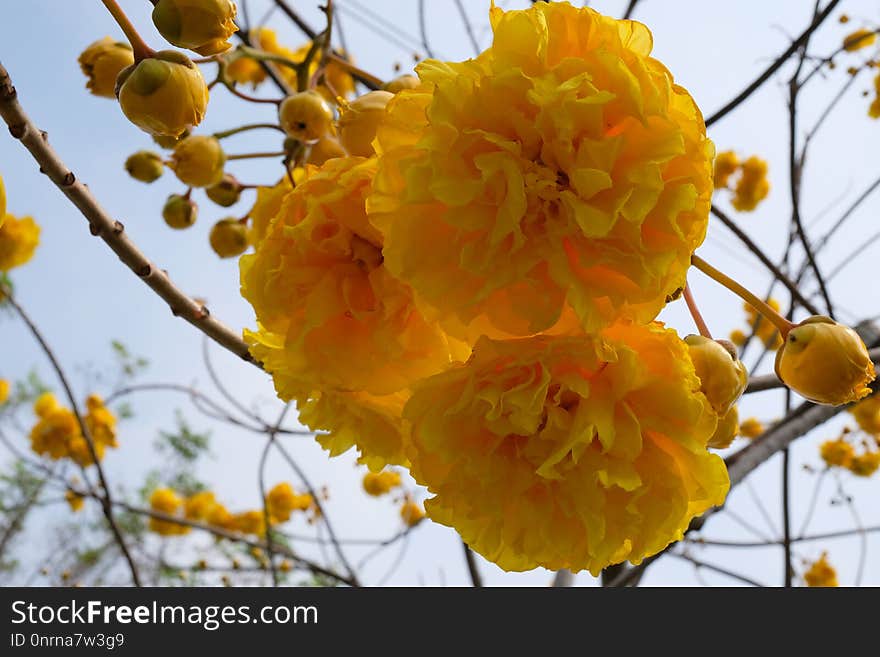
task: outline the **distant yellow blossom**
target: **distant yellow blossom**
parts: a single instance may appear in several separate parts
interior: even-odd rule
[[[810,568],[803,575],[805,581],[808,587],[835,587],[839,586],[836,571],[827,560],[827,553],[823,552],[820,559],[811,564]]]
[[[171,516],[176,515],[182,504],[183,500],[171,488],[157,488],[152,493],[149,501],[151,510]],[[150,530],[161,535],[166,536],[187,534],[190,530],[189,526],[166,520],[151,517],[149,523]]]
[[[11,387],[9,381],[5,379],[0,378],[0,405],[5,404],[9,397]]]
[[[767,178],[768,166],[766,161],[756,156],[752,156],[742,163],[741,174],[736,184],[732,201],[734,208],[740,211],[753,211],[762,200],[766,198],[770,190],[769,182]]]
[[[880,436],[880,395],[874,395],[846,409],[852,414],[861,430],[871,435]]]
[[[764,426],[756,417],[750,417],[740,423],[739,433],[747,438],[754,439],[761,435],[764,431]]]
[[[265,515],[263,510],[252,510],[233,514],[231,522],[231,527],[236,531],[246,534],[261,536],[265,535],[266,524],[265,523]]]
[[[714,167],[714,186],[716,189],[728,187],[729,179],[739,168],[739,159],[734,151],[725,151],[716,156]]]
[[[703,393],[684,344],[675,333],[656,324],[647,326],[616,324],[601,336],[539,337],[501,341],[480,339],[469,362],[417,384],[403,414],[412,424],[411,448],[412,474],[434,496],[426,502],[427,513],[434,521],[454,527],[473,549],[506,570],[525,570],[540,566],[552,569],[590,570],[595,575],[606,566],[628,560],[637,563],[680,537],[692,518],[724,500],[729,484],[723,460],[705,449],[718,421]]]
[[[218,503],[214,493],[210,491],[201,491],[186,498],[183,502],[184,515],[187,519],[197,521],[207,520]]]
[[[876,42],[876,34],[873,30],[865,29],[859,29],[846,36],[843,41],[843,49],[849,52],[856,51],[869,46]]]
[[[875,473],[880,467],[880,451],[867,451],[852,457],[847,467],[855,475],[863,477],[868,477]]]
[[[692,252],[704,239],[711,196],[714,147],[706,137],[702,115],[690,95],[651,54],[652,35],[643,24],[605,17],[593,10],[559,2],[539,2],[524,10],[491,9],[493,45],[478,57],[458,64],[426,59],[416,67],[422,86],[398,92],[388,104],[385,122],[378,129],[379,166],[369,204],[371,220],[387,232],[384,256],[389,272],[408,283],[439,316],[466,327],[483,320],[491,337],[526,336],[554,327],[568,302],[585,328],[594,331],[622,316],[649,322],[684,281]]]
[[[828,467],[848,467],[851,462],[854,455],[854,449],[851,444],[841,437],[836,439],[823,442],[820,447],[820,455]]]
[[[76,493],[72,490],[68,489],[65,493],[65,500],[73,512],[78,512],[84,507],[84,497]]]
[[[347,97],[354,92],[355,86],[354,80],[341,64],[331,60],[327,64],[324,74],[325,78],[324,83],[319,85],[318,89],[328,101],[334,102],[337,96]],[[256,40],[260,48],[268,52],[285,57],[294,62],[299,63],[304,61],[311,47],[311,42],[305,44],[295,50],[291,50],[279,44],[276,32],[272,29],[263,27],[256,31]],[[296,88],[297,84],[297,77],[295,69],[285,66],[279,66],[279,72],[291,87]],[[322,58],[322,51],[318,49],[310,64],[308,74],[310,78],[317,72],[317,68]]]
[[[425,518],[425,513],[421,505],[410,499],[407,499],[402,505],[400,509],[400,515],[405,524],[409,527],[413,527],[420,523]]]
[[[371,496],[377,497],[385,494],[389,492],[394,488],[400,486],[401,482],[401,478],[398,472],[391,470],[384,470],[380,472],[367,472],[364,476],[362,484],[364,491]]]
[[[285,522],[289,520],[293,511],[304,511],[310,508],[314,503],[313,497],[309,493],[301,494],[297,494],[289,483],[283,482],[275,486],[267,493],[266,502],[270,517],[272,522]]]

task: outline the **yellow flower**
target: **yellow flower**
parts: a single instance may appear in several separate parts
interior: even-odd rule
[[[764,431],[764,426],[756,417],[749,417],[740,424],[739,431],[740,435],[750,439],[758,438]]]
[[[151,510],[168,515],[176,515],[178,511],[183,503],[182,499],[170,488],[157,488],[152,493],[149,501]],[[169,521],[151,517],[149,523],[149,529],[154,532],[164,536],[187,534],[190,530],[189,526],[184,525]]]
[[[151,183],[161,177],[164,171],[164,163],[160,155],[151,151],[141,150],[128,157],[125,163],[125,168],[131,177],[139,181],[147,183]]]
[[[52,411],[58,408],[59,404],[56,397],[50,392],[45,392],[38,396],[34,403],[33,408],[35,415],[40,418],[44,418]]]
[[[869,477],[880,468],[880,451],[869,451],[853,457],[847,467],[855,475],[863,477]]]
[[[175,46],[192,50],[204,56],[209,56],[225,52],[232,46],[226,40],[239,29],[234,22],[237,11],[235,3],[231,0],[157,0],[152,15],[153,22],[160,33],[167,41]]]
[[[715,189],[724,188],[728,186],[731,175],[736,172],[739,167],[739,160],[734,151],[725,151],[717,155],[714,164],[714,185]]]
[[[183,507],[184,515],[187,519],[197,521],[206,521],[211,515],[218,503],[214,493],[210,491],[202,491],[186,498],[183,502]]]
[[[880,396],[876,395],[868,398],[852,406],[847,409],[854,417],[861,430],[869,434],[876,436],[880,436]]]
[[[408,499],[401,505],[400,514],[401,518],[408,527],[414,527],[420,523],[425,517],[425,512],[420,505],[412,500]]]
[[[241,292],[255,310],[259,330],[244,332],[254,356],[273,377],[278,391],[289,387],[288,401],[301,390],[328,389],[386,395],[406,388],[411,382],[445,368],[456,355],[467,356],[462,345],[452,345],[443,332],[419,314],[409,287],[389,274],[383,265],[382,235],[367,219],[364,204],[375,169],[375,161],[358,158],[337,158],[310,172],[307,179],[285,197],[281,209],[254,253],[241,258]]]
[[[204,117],[209,98],[208,87],[198,67],[181,52],[166,50],[157,53],[124,70],[120,75],[117,84],[119,102],[123,112],[129,120],[143,130],[155,136],[178,137],[199,124]]]
[[[776,374],[787,386],[811,401],[821,404],[838,405],[856,401],[872,393],[869,384],[875,379],[875,369],[864,343],[855,331],[824,316],[813,316],[803,321],[790,331],[784,344],[777,353],[775,364]]]
[[[729,338],[731,342],[735,345],[740,347],[744,345],[746,341],[747,337],[743,331],[739,329],[735,329],[730,333]]]
[[[193,135],[182,140],[176,145],[171,156],[170,166],[180,181],[192,187],[208,187],[219,182],[223,177],[226,155],[218,139],[212,136],[202,135]]]
[[[401,485],[401,478],[398,472],[390,470],[383,470],[380,472],[367,472],[364,476],[362,483],[363,488],[368,495],[378,497],[383,495],[389,492],[393,489]]]
[[[725,416],[742,394],[748,382],[748,374],[744,364],[737,357],[733,345],[698,335],[689,335],[684,340],[688,347],[690,356],[701,383],[700,389],[706,396],[715,412],[720,416]]]
[[[728,448],[739,433],[739,419],[737,406],[733,404],[723,416],[719,417],[715,432],[709,440],[707,444],[708,447],[718,449],[724,449]]]
[[[68,504],[70,508],[74,513],[79,512],[83,508],[84,504],[84,496],[77,494],[73,491],[68,489],[65,493],[65,499]]]
[[[804,579],[808,587],[837,587],[839,586],[835,569],[830,564],[827,560],[827,552],[823,552],[820,559],[811,564],[810,568],[804,573]]]
[[[362,392],[313,391],[308,393],[298,393],[280,386],[276,377],[276,389],[281,398],[296,399],[300,422],[314,431],[325,432],[316,435],[317,442],[334,457],[356,446],[361,455],[359,461],[375,472],[388,465],[409,466],[405,451],[408,435],[408,425],[402,419],[402,410],[410,393],[402,391],[391,395],[375,396]]]
[[[288,177],[284,176],[277,184],[271,187],[262,186],[257,189],[256,200],[248,215],[250,220],[249,242],[253,246],[257,246],[263,239],[268,229],[270,223],[280,211],[283,202],[288,192],[293,188]],[[304,179],[305,171],[298,167],[293,173],[294,182],[299,183]]]
[[[83,420],[95,444],[115,448],[119,446],[116,438],[116,418],[110,410],[104,406],[103,401],[97,394],[91,394],[86,401],[87,412]]]
[[[238,218],[230,217],[218,221],[212,228],[209,234],[209,241],[212,249],[220,258],[227,258],[239,256],[248,248],[248,228]]]
[[[312,89],[295,93],[285,98],[279,106],[278,113],[280,126],[288,136],[306,143],[312,143],[333,132],[333,112],[326,100],[315,90]]]
[[[869,46],[876,42],[876,33],[868,29],[859,29],[846,36],[843,41],[843,49],[850,52],[856,51]]]
[[[20,219],[10,214],[5,214],[5,221],[0,224],[0,272],[7,272],[30,261],[39,243],[40,228],[32,218],[27,216]]]
[[[0,406],[6,403],[9,397],[11,386],[9,381],[5,379],[0,378]]]
[[[820,456],[828,467],[849,467],[854,455],[854,450],[853,446],[842,438],[823,442],[820,447]]]
[[[224,505],[217,503],[208,510],[205,520],[209,525],[229,530],[234,530],[234,518]]]
[[[417,384],[403,414],[412,424],[410,456],[413,476],[435,496],[426,502],[427,513],[434,521],[454,527],[472,548],[505,570],[524,570],[541,566],[551,569],[589,570],[595,575],[606,566],[628,560],[637,563],[681,537],[693,517],[724,500],[729,484],[724,462],[705,448],[716,426],[716,417],[703,394],[683,340],[661,325],[616,324],[601,335],[542,336],[498,342],[482,337],[468,362]]]
[[[266,527],[265,522],[265,515],[263,510],[252,510],[232,515],[231,529],[244,534],[250,534],[258,536],[264,535]]]
[[[314,504],[314,500],[310,494],[297,494],[288,482],[279,483],[269,491],[266,496],[266,503],[272,523],[285,522],[289,520],[293,511],[304,511],[310,508]]]
[[[196,204],[186,196],[176,194],[172,194],[168,198],[162,210],[162,215],[165,222],[169,227],[179,230],[188,228],[194,224],[198,215],[198,208]]]
[[[66,457],[70,454],[70,444],[80,437],[80,431],[75,415],[67,408],[56,406],[45,411],[31,430],[30,435],[31,449],[37,454],[56,460]]]
[[[237,56],[226,66],[226,74],[232,80],[240,84],[250,84],[255,88],[266,79],[267,75],[265,69],[261,66],[260,62],[250,57],[244,56]]]
[[[740,168],[742,172],[735,187],[732,203],[735,209],[739,211],[753,211],[762,200],[766,198],[769,193],[770,187],[767,177],[767,162],[753,155],[745,161]]]
[[[88,77],[87,88],[92,94],[100,97],[115,98],[116,79],[120,72],[134,63],[134,57],[130,44],[116,41],[107,35],[102,39],[94,42],[82,52],[78,59],[82,72]]]
[[[465,327],[481,317],[487,318],[493,336],[534,334],[556,325],[567,299],[588,332],[597,330],[622,315],[643,322],[651,320],[674,292],[683,286],[692,251],[704,240],[712,191],[713,144],[706,138],[702,115],[688,92],[674,82],[667,68],[651,57],[652,35],[641,23],[616,20],[568,3],[540,3],[520,11],[491,10],[494,44],[480,56],[460,64],[426,60],[416,68],[423,85],[394,95],[378,133],[379,166],[369,206],[372,221],[387,231],[385,257],[390,272],[405,281],[442,316],[452,316]]]
[[[387,91],[378,90],[370,92],[357,98],[349,104],[344,106],[340,110],[340,117],[337,123],[339,142],[349,155],[368,157],[375,155],[372,143],[376,136],[377,128],[384,115],[386,107],[393,94]]]

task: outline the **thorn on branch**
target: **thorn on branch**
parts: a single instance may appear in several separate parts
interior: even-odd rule
[[[89,225],[89,229],[90,233],[94,236],[100,236],[102,229],[101,227],[94,223],[90,222]]]
[[[64,187],[70,187],[76,182],[76,178],[74,173],[69,171],[64,176],[61,181],[60,185]]]
[[[121,234],[125,229],[124,224],[118,221],[114,221],[113,228],[113,232],[116,236],[117,235]]]
[[[147,278],[151,275],[152,271],[152,264],[148,263],[137,270],[136,273],[140,278]]]
[[[22,123],[9,126],[9,131],[12,136],[16,139],[22,140],[27,133],[27,123]]]

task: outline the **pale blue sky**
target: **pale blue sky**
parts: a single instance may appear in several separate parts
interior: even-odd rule
[[[182,187],[170,173],[150,187],[129,179],[121,167],[128,153],[152,146],[149,137],[129,124],[113,102],[87,95],[75,57],[97,37],[122,35],[98,0],[0,0],[4,29],[0,44],[0,60],[10,70],[23,104],[66,161],[108,209],[124,223],[132,238],[186,291],[207,299],[212,312],[237,329],[253,323],[250,307],[239,297],[236,261],[219,261],[208,249],[207,234],[213,222],[227,214],[244,215],[252,196],[228,212],[205,201],[195,228],[179,233],[166,228],[160,215],[163,198]],[[79,365],[110,363],[109,340],[118,338],[153,362],[145,380],[209,383],[201,361],[201,336],[183,321],[173,318],[164,303],[136,279],[99,240],[91,238],[82,217],[39,173],[28,153],[4,133],[0,135],[0,171],[7,183],[10,212],[33,215],[43,227],[42,243],[32,264],[13,273],[19,298],[37,320],[78,385],[84,383]],[[809,21],[813,0],[709,2],[702,0],[642,0],[635,15],[654,31],[655,54],[691,92],[707,116],[756,76]],[[867,118],[869,76],[862,74],[815,140],[803,183],[804,217],[820,234],[879,173],[880,123]],[[780,254],[788,231],[787,142],[784,82],[791,70],[787,66],[742,107],[709,130],[719,150],[761,155],[770,162],[771,195],[754,214],[740,216],[742,225],[774,259]],[[328,510],[341,536],[381,537],[393,534],[400,522],[389,501],[368,499],[360,492],[360,473],[350,454],[330,461],[310,438],[288,439],[288,445],[319,484],[328,484],[332,495]],[[110,480],[137,488],[146,468],[161,465],[150,446],[158,429],[172,427],[175,408],[188,408],[183,398],[153,393],[134,400],[138,420],[123,426],[120,449],[105,458]],[[411,51],[384,40],[354,20],[358,3],[390,19],[412,40],[419,40],[415,0],[340,1],[344,34],[361,67],[382,77],[391,77],[393,62],[411,65]],[[214,456],[199,472],[231,506],[241,508],[258,504],[256,471],[262,439],[223,427],[214,427]],[[389,582],[397,584],[466,584],[467,577],[456,534],[447,528],[425,522],[412,534],[406,559]],[[875,285],[876,249],[843,271],[830,287],[845,321],[880,314],[880,286]],[[714,220],[701,254],[763,294],[768,279],[762,267]],[[18,322],[0,316],[0,376],[19,377],[35,366],[47,381],[54,380],[46,362]],[[266,375],[215,348],[215,363],[240,399],[258,401],[270,418],[279,408]],[[436,53],[452,60],[472,55],[452,0],[427,0],[429,30]],[[811,53],[830,53],[851,28],[880,22],[875,1],[845,0],[814,41]],[[697,554],[774,585],[781,581],[781,554],[776,550],[737,551],[716,549]],[[713,329],[722,335],[743,322],[740,301],[697,274],[692,285]],[[801,464],[818,464],[816,444],[840,428],[842,419],[799,441],[793,452],[793,523],[799,527],[813,479],[802,472]],[[877,229],[878,198],[871,198],[818,258],[824,267],[832,267]],[[272,109],[252,109],[218,89],[200,132],[210,132],[271,116]],[[802,121],[810,125],[846,79],[845,68],[860,56],[838,57],[838,69],[803,92]],[[827,548],[844,584],[854,581],[857,540],[802,544],[797,553],[812,558]],[[866,524],[880,522],[879,478],[858,481],[844,477]],[[778,456],[749,479],[779,528]],[[692,567],[667,557],[649,570],[645,584],[695,584]],[[546,571],[509,575],[481,560],[483,573],[489,584],[542,585],[550,580]],[[777,417],[781,404],[780,393],[761,393],[741,402],[741,416]],[[828,507],[826,494],[811,531],[852,527],[844,507]],[[150,44],[162,44],[151,23],[147,0],[121,0]],[[243,182],[267,183],[277,178],[277,165],[264,162],[233,167]],[[270,132],[229,139],[229,152],[275,149]],[[731,509],[766,529],[745,485],[730,496]],[[705,536],[754,539],[725,515],[710,521]],[[482,47],[488,45],[487,0],[467,0]],[[870,537],[866,583],[880,584],[878,538]],[[289,45],[298,46],[303,40],[280,14],[270,22]],[[678,303],[662,316],[684,334],[694,329]],[[397,552],[393,549],[363,574],[366,583],[376,582]],[[270,464],[268,481],[296,480],[280,460]],[[316,0],[293,2],[314,25],[320,24]],[[592,2],[599,11],[620,16],[625,0]],[[263,14],[269,0],[250,0],[252,20]],[[835,18],[845,11],[853,20],[840,27]],[[706,580],[730,585],[730,580],[706,573]],[[196,426],[212,426],[189,411]],[[577,582],[589,585],[593,579],[583,574]]]

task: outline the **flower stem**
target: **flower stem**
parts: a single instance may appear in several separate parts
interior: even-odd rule
[[[135,60],[135,63],[139,62],[154,55],[155,51],[148,46],[139,34],[125,13],[116,0],[101,0],[126,36],[131,44]]]
[[[258,129],[274,129],[283,132],[283,130],[279,125],[268,123],[256,123],[254,124],[250,124],[244,125],[224,131],[217,132],[212,135],[217,139],[222,139],[246,131]]]
[[[737,282],[713,267],[694,253],[691,260],[692,265],[717,282],[739,296],[751,305],[762,315],[779,329],[784,340],[795,325],[777,312],[761,299]]]
[[[227,161],[234,160],[279,157],[286,155],[287,152],[281,151],[279,152],[260,152],[231,155],[226,156]]]
[[[700,335],[709,339],[713,339],[710,331],[698,308],[690,287],[687,283],[683,291],[683,295],[689,311],[696,325]]]

